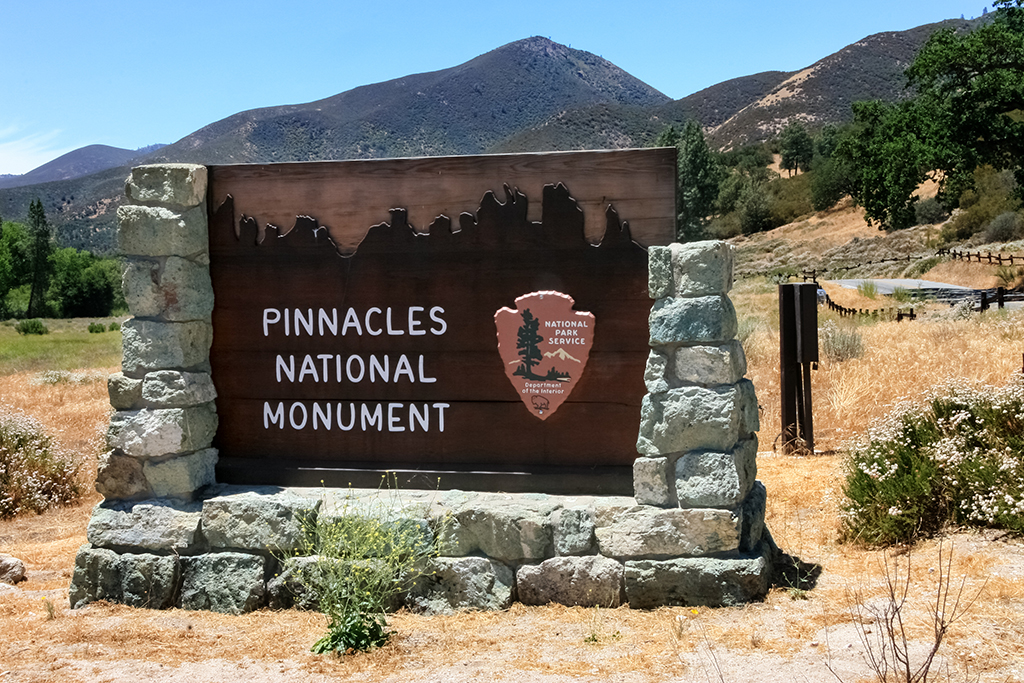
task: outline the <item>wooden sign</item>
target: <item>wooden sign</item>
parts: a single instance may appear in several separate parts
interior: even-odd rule
[[[401,471],[405,485],[560,492],[630,492],[632,466],[648,348],[647,245],[670,243],[674,227],[675,150],[641,150],[209,167],[210,252],[215,301],[211,366],[218,393],[218,481],[249,484],[376,485],[383,471]],[[542,414],[527,405],[509,379],[496,336],[495,313],[528,292],[556,292],[575,300],[575,311],[589,311],[600,330],[589,343],[589,357],[576,372],[556,366],[555,371],[576,373],[560,404]]]
[[[569,396],[585,370],[593,341],[595,322],[593,313],[573,311],[573,298],[563,293],[548,291],[529,294],[516,299],[516,309],[502,308],[495,315],[499,351],[508,377],[520,398],[533,415],[544,421],[551,416]]]

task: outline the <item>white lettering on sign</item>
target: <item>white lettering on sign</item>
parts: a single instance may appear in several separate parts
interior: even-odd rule
[[[265,401],[263,408],[263,429],[381,432],[390,433],[444,431],[446,403],[293,401],[289,403]],[[419,337],[428,335],[441,336],[449,329],[441,306],[373,307],[363,311],[350,307],[341,312],[336,308],[264,308],[262,316],[263,337],[283,336],[288,337],[402,336]],[[345,353],[275,354],[274,373],[277,383],[310,384],[336,383],[433,384],[438,380],[426,372],[425,354]]]
[[[265,401],[263,408],[264,429],[270,428],[301,430],[309,426],[314,430],[322,429],[329,431],[335,428],[341,431],[383,432],[432,431],[445,432],[445,411],[451,404],[440,402],[415,404],[402,402],[376,403],[334,402],[312,402],[310,406],[298,401],[292,402],[286,407],[285,402],[272,403]]]

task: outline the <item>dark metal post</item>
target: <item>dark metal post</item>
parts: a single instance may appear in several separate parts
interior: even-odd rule
[[[780,387],[781,391],[782,445],[783,453],[791,453],[803,447],[812,454],[814,449],[813,422],[810,370],[818,361],[817,296],[817,285],[813,283],[779,285],[780,322]]]

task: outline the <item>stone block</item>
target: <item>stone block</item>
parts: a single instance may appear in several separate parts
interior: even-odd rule
[[[609,608],[618,606],[621,602],[623,565],[614,560],[599,556],[561,557],[546,560],[538,565],[524,565],[519,568],[516,582],[519,601],[526,605],[542,605],[554,603],[570,606],[578,605],[586,607],[597,606]]]
[[[652,349],[649,354],[645,370],[644,380],[648,393],[658,393],[666,391],[675,386],[669,383],[669,379],[666,375],[669,365],[669,355],[666,351],[659,349]]]
[[[670,484],[671,479],[670,475],[671,463],[668,457],[641,457],[634,460],[633,469],[634,497],[638,504],[662,507],[675,507],[675,501],[673,488]]]
[[[133,168],[125,184],[125,194],[130,201],[144,205],[163,204],[181,207],[194,207],[205,203],[208,175],[206,166],[181,163],[146,165]]]
[[[555,553],[560,556],[579,555],[587,555],[594,552],[594,511],[586,507],[572,507],[559,509],[553,513],[553,540]]]
[[[707,386],[734,384],[742,379],[746,372],[746,358],[739,340],[732,340],[723,344],[682,347],[676,349],[672,355],[670,375],[677,382]]]
[[[511,606],[514,581],[513,571],[504,564],[485,557],[438,557],[431,561],[430,570],[419,579],[403,600],[408,607],[430,614],[445,614],[462,611],[489,610],[503,610]]]
[[[737,389],[738,385],[707,388],[692,386],[657,394],[646,394],[642,401],[640,426],[637,447],[639,453],[648,456],[658,456],[703,449],[721,451],[730,450],[739,438],[742,427],[749,428],[749,413],[740,402],[746,399],[746,394]],[[753,412],[756,417],[756,405]]]
[[[109,375],[107,386],[111,406],[117,410],[130,410],[140,408],[142,393],[142,380],[127,377],[121,372]]]
[[[266,560],[260,555],[226,552],[183,558],[183,578],[179,604],[182,609],[195,610],[205,610],[236,615],[252,611],[262,606],[265,599],[264,573]]]
[[[79,549],[69,591],[70,606],[74,609],[99,600],[121,603],[136,607],[160,609],[172,606],[178,589],[179,569],[178,558],[173,555],[161,556],[150,554],[130,554],[120,555],[112,550],[92,547],[87,543]]]
[[[194,492],[215,482],[215,468],[218,458],[218,450],[209,448],[193,453],[159,461],[146,461],[143,465],[143,471],[153,495],[159,497],[174,497],[191,498]]]
[[[760,430],[759,415],[759,406],[756,396],[754,385],[750,380],[744,379],[736,383],[736,400],[739,411],[739,438],[746,438]]]
[[[224,548],[259,552],[292,553],[301,548],[303,537],[303,523],[314,521],[321,501],[271,487],[235,492],[226,486],[220,494],[204,501],[202,513],[202,527],[206,538],[212,548]]]
[[[732,287],[733,281],[734,251],[726,241],[709,241],[670,244],[672,255],[673,285],[673,295],[679,297],[692,297],[723,294],[727,294]]]
[[[118,248],[121,255],[148,257],[173,256],[192,257],[208,251],[208,225],[204,207],[191,208],[180,212],[161,207],[126,205],[118,208]]]
[[[649,277],[648,290],[650,298],[657,299],[673,295],[674,289],[674,278],[672,262],[672,249],[668,246],[650,246],[648,250],[648,263]]]
[[[122,276],[122,289],[130,311],[136,318],[162,318],[170,321],[209,320],[213,309],[213,293],[208,266],[175,256],[159,260],[146,260],[130,259],[125,264]]]
[[[595,533],[601,555],[621,559],[687,557],[736,552],[740,546],[742,521],[737,513],[729,510],[660,508],[639,505],[631,507],[605,507],[597,510]]]
[[[504,506],[482,505],[471,504],[453,515],[441,539],[442,554],[452,556],[464,556],[480,552],[492,558],[509,563],[544,559],[553,555],[553,534],[551,514],[559,506],[555,503],[538,501],[532,505],[512,503]]]
[[[767,532],[765,522],[767,492],[762,482],[756,481],[743,504],[741,510],[743,521],[740,550],[747,553],[752,552],[765,540],[771,540]]]
[[[280,572],[267,582],[266,589],[268,605],[269,609],[288,609],[294,607],[307,610],[318,610],[320,597],[309,578],[311,574],[315,576],[320,558],[316,556],[295,556],[286,559]]]
[[[680,456],[675,465],[674,479],[676,498],[680,506],[702,508],[710,507],[731,508],[741,503],[749,493],[756,477],[757,438],[753,437],[739,442],[731,452],[691,451]]]
[[[183,503],[166,500],[149,500],[141,502],[107,501],[95,506],[87,528],[87,540],[96,548],[132,548],[134,553],[143,550],[161,552],[186,553],[195,548],[200,540],[199,528],[201,508],[201,503]]]
[[[146,495],[149,491],[149,487],[143,472],[141,462],[134,458],[112,451],[100,455],[99,459],[97,477],[95,486],[97,491],[107,499],[134,499]]]
[[[130,319],[122,327],[122,336],[123,353],[122,370],[128,377],[139,378],[149,372],[168,369],[195,370],[208,370],[209,353],[212,340],[212,326],[206,322],[161,322]]]
[[[13,585],[26,579],[26,574],[25,565],[23,561],[10,555],[0,554],[0,583]]]
[[[201,450],[209,447],[216,432],[218,421],[213,402],[186,408],[150,409],[117,412],[111,419],[107,440],[109,448],[120,449],[125,454],[136,458],[145,459],[167,455]]]
[[[702,344],[715,343],[723,343],[734,338],[737,332],[737,321],[735,309],[727,296],[721,295],[712,295],[693,298],[670,297],[659,299],[653,304],[649,318],[650,343],[652,346],[678,343]]]
[[[207,373],[195,373],[170,370],[149,372],[142,381],[141,396],[148,405],[161,408],[187,407],[210,403],[216,398],[217,394],[211,376]]]
[[[699,606],[715,607],[736,605],[763,599],[769,589],[773,568],[771,554],[763,545],[759,553],[750,556],[734,558],[679,558],[661,561],[643,560],[625,562],[624,579],[626,600],[633,609],[651,609],[666,605]]]

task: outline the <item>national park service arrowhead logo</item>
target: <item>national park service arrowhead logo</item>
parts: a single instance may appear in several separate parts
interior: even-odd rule
[[[505,307],[498,310],[495,315],[499,353],[507,375],[520,398],[532,414],[545,421],[567,398],[582,375],[588,360],[593,341],[595,318],[591,312],[573,311],[574,299],[568,295],[553,291],[540,291],[520,296],[515,300],[516,310]]]

